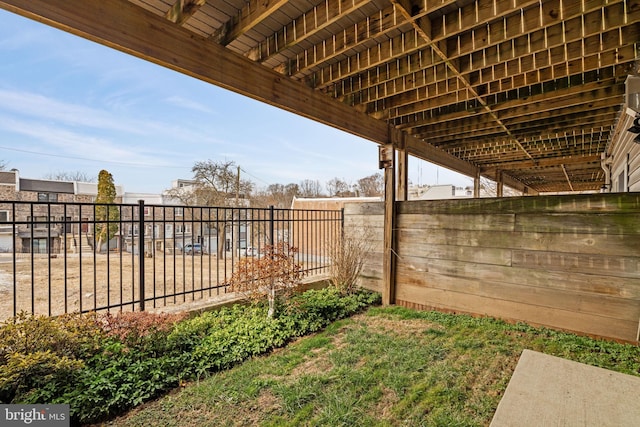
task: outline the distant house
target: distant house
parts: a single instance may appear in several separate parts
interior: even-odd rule
[[[469,198],[473,197],[473,189],[467,188],[457,187],[453,185],[446,184],[446,185],[421,186],[417,187],[409,187],[409,200],[436,200],[460,198]]]
[[[83,250],[92,251],[87,237],[92,234],[90,223],[93,218],[93,208],[81,204],[94,202],[97,195],[97,183],[90,183],[22,178],[17,170],[0,171],[0,201],[38,202],[51,203],[51,205],[42,205],[18,204],[15,209],[9,203],[0,203],[0,251],[9,252],[14,250],[14,238],[16,252],[57,253],[66,250],[70,251]],[[117,201],[121,201],[123,193],[122,187],[116,186]],[[66,205],[62,203],[74,203],[78,205]],[[30,222],[34,223],[32,228]]]

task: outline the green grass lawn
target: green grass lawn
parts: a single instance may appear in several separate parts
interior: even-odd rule
[[[512,325],[496,320],[391,307],[373,308],[362,314],[334,323],[323,332],[303,338],[268,355],[254,358],[230,370],[217,373],[181,388],[107,423],[120,426],[333,426],[477,426],[488,425],[508,383],[522,350],[526,348],[630,374],[640,375],[640,348],[522,325]]]

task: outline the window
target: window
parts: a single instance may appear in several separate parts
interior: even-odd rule
[[[132,225],[128,226],[128,233],[127,231],[128,236],[134,235],[135,236],[139,235],[138,234],[138,226],[136,225],[130,226]]]
[[[173,225],[171,224],[165,224],[165,237],[169,238],[173,237]]]
[[[27,219],[30,223],[32,223],[34,228],[47,228],[49,220],[47,216],[36,216],[34,217],[28,216]],[[31,224],[27,224],[27,228],[29,228]]]
[[[176,224],[175,230],[176,232],[176,234],[189,234],[191,231],[191,225],[189,224]]]
[[[149,216],[151,215],[151,211],[150,207],[146,206],[144,208],[144,216]]]
[[[184,208],[180,207],[176,207],[178,208],[174,208],[174,216],[179,217],[177,216],[182,217],[184,214]]]
[[[9,211],[0,211],[0,231],[10,231],[12,227],[9,223]]]
[[[58,195],[55,193],[38,193],[38,194],[37,198],[38,202],[57,202],[58,200]]]

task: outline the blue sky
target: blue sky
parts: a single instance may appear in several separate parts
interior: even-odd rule
[[[0,159],[6,162],[8,167],[18,169],[22,177],[39,178],[51,173],[80,171],[94,177],[104,168],[113,174],[115,182],[129,192],[158,193],[169,187],[172,179],[191,178],[191,167],[197,161],[210,159],[214,161],[233,160],[246,172],[244,177],[253,180],[259,188],[274,183],[298,183],[305,179],[319,180],[323,185],[334,176],[353,184],[360,178],[377,173],[378,147],[373,143],[175,72],[5,11],[0,9]],[[473,180],[412,158],[410,162],[410,178],[412,183],[470,185]]]

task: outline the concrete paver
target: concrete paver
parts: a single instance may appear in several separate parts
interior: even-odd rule
[[[640,427],[640,377],[628,375],[560,358],[529,350],[524,350],[521,356],[503,397],[493,417],[491,427],[563,426],[598,427]]]

